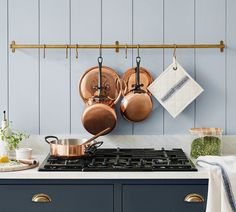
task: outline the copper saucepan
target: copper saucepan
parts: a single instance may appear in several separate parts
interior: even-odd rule
[[[84,127],[89,133],[94,134],[98,133],[100,131],[109,127],[111,130],[106,132],[108,133],[113,130],[116,125],[117,121],[117,115],[115,109],[115,105],[118,101],[121,95],[121,82],[118,74],[112,69],[108,67],[102,65],[102,59],[100,56],[98,59],[99,66],[93,67],[85,72],[86,73],[82,76],[78,86],[79,92],[86,105],[84,111],[82,115],[82,122]]]
[[[49,145],[50,143],[50,154],[51,156],[62,157],[70,158],[91,155],[95,153],[98,147],[99,147],[104,143],[101,141],[98,142],[96,141],[92,143],[93,140],[100,136],[105,134],[106,133],[111,129],[109,128],[106,129],[100,132],[91,138],[87,140],[88,139],[59,139],[55,136],[47,136],[46,135],[45,140]]]
[[[124,96],[121,102],[120,109],[121,113],[125,119],[126,119],[133,122],[138,122],[142,121],[148,117],[152,110],[152,102],[151,95],[147,90],[148,85],[153,81],[152,77],[148,71],[140,66],[141,57],[137,57],[136,60],[137,64],[137,66],[138,67],[127,70],[123,77],[123,79],[127,87],[128,91],[128,92],[123,93]]]

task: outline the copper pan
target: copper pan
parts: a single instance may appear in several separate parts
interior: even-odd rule
[[[124,118],[132,122],[139,122],[144,120],[148,117],[152,110],[153,102],[152,104],[151,94],[148,92],[147,87],[152,83],[153,79],[151,75],[145,68],[139,67],[141,59],[142,58],[138,57],[136,58],[137,62],[137,67],[135,68],[130,69],[125,72],[123,76],[123,80],[125,83],[127,87],[127,91],[124,92],[124,96],[121,102],[120,107],[121,114],[122,114]]]
[[[92,143],[92,141],[98,137],[105,134],[106,133],[111,129],[108,128],[102,131],[101,131],[91,138],[87,140],[88,139],[79,139],[75,138],[65,139],[59,139],[55,136],[47,136],[46,135],[45,140],[49,145],[50,143],[50,154],[51,156],[60,157],[64,157],[69,158],[74,157],[78,157],[90,155],[95,153],[96,149],[104,143],[102,141],[96,142],[96,141]]]
[[[108,133],[113,130],[116,125],[117,121],[117,117],[115,109],[115,106],[119,99],[121,95],[121,82],[118,74],[112,69],[108,67],[104,66],[101,67],[102,71],[101,77],[102,87],[100,94],[98,91],[98,81],[99,67],[96,66],[86,71],[84,75],[82,76],[78,86],[80,95],[86,104],[85,109],[82,115],[82,122],[84,127],[90,134],[95,134],[107,128],[111,129],[105,133]]]

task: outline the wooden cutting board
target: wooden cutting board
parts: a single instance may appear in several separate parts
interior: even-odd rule
[[[25,164],[15,161],[11,161],[7,163],[0,163],[0,172],[5,172],[18,171],[30,169],[37,167],[39,164],[39,162],[38,162],[35,164],[31,165]]]

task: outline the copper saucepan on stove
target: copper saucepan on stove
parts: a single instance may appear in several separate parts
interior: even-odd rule
[[[109,128],[111,130],[106,132],[108,133],[113,130],[116,125],[117,119],[117,115],[115,110],[115,106],[119,99],[121,95],[121,82],[118,74],[112,69],[108,67],[102,65],[102,57],[98,57],[98,63],[99,65],[88,70],[84,74],[80,79],[78,87],[80,95],[85,103],[85,107],[84,111],[82,115],[82,122],[84,127],[88,132],[92,134],[96,134],[104,129]]]
[[[123,94],[124,96],[121,102],[120,109],[121,113],[125,119],[126,119],[133,122],[138,122],[142,121],[148,117],[152,110],[153,103],[152,102],[151,95],[148,91],[147,88],[152,81],[152,77],[148,71],[140,66],[141,58],[138,56],[136,59],[137,66],[138,67],[127,70],[123,76],[123,80],[126,84],[128,91]]]
[[[106,129],[96,134],[96,135],[89,139],[77,139],[73,138],[67,139],[59,139],[55,136],[47,136],[46,135],[45,140],[49,145],[50,143],[50,155],[52,156],[69,158],[74,157],[79,157],[84,156],[91,155],[95,153],[98,147],[99,147],[104,143],[101,141],[98,142],[93,140],[102,135],[103,135],[109,131],[110,131],[110,128],[106,128]],[[91,142],[94,141],[93,143]]]

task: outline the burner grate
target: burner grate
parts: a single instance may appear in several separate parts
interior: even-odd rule
[[[163,147],[161,150],[149,149],[122,149],[118,148],[116,149],[98,149],[95,155],[86,157],[76,158],[71,159],[63,158],[53,157],[49,155],[47,157],[40,167],[38,171],[197,171],[193,163],[189,160],[185,154],[182,149],[178,149],[166,150]]]

